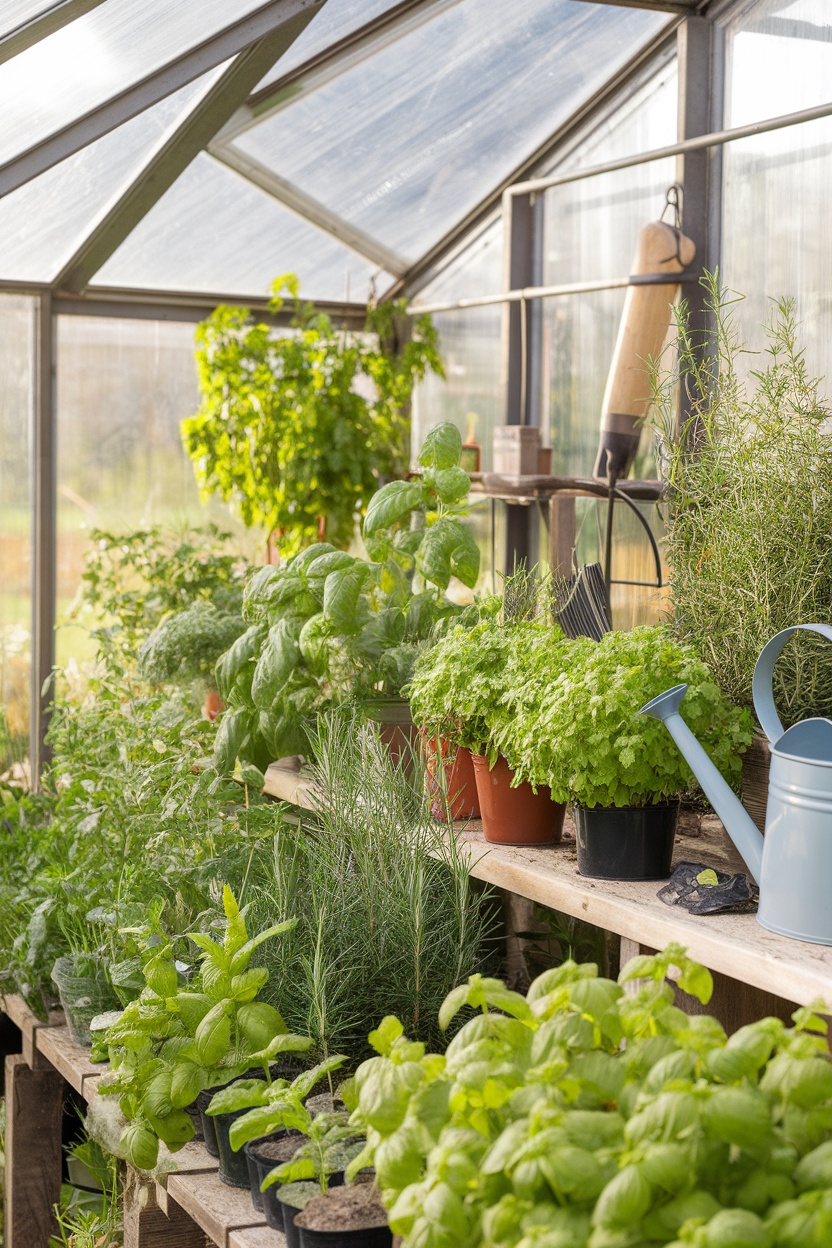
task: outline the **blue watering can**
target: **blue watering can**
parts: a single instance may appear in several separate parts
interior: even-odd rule
[[[814,631],[832,640],[832,625],[807,624],[790,627],[776,634],[764,647],[755,666],[752,690],[758,720],[770,742],[771,762],[764,838],[678,712],[688,686],[679,684],[650,701],[638,712],[662,719],[760,887],[759,922],[766,928],[787,936],[824,945],[832,945],[832,719],[812,717],[784,731],[774,704],[772,682],[775,662],[788,639],[798,630]]]

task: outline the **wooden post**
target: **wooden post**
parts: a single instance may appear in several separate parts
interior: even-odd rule
[[[124,1248],[204,1248],[207,1242],[205,1233],[174,1200],[168,1201],[167,1213],[161,1210],[157,1202],[155,1180],[143,1177],[129,1165],[124,1197]]]
[[[572,572],[572,559],[576,541],[576,501],[574,496],[559,493],[553,495],[549,502],[549,544],[548,559],[550,571],[553,576],[562,576],[568,578]]]
[[[6,1124],[5,1196],[5,1248],[39,1248],[48,1244],[57,1229],[53,1206],[59,1201],[62,1172],[62,1125],[65,1085],[62,1076],[53,1070],[31,1070],[21,1053],[5,1058]]]

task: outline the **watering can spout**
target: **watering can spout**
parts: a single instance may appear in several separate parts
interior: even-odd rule
[[[638,714],[646,714],[663,721],[755,879],[760,882],[763,846],[763,837],[748,814],[679,713],[679,708],[687,689],[686,684],[680,684],[664,692],[641,708]]]

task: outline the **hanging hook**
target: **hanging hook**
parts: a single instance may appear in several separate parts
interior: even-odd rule
[[[659,220],[664,223],[669,224],[674,234],[675,240],[675,253],[657,263],[663,264],[675,259],[680,266],[684,268],[684,263],[680,253],[683,197],[684,193],[682,185],[674,182],[667,190],[664,205]],[[673,215],[673,224],[664,221],[669,209]]]

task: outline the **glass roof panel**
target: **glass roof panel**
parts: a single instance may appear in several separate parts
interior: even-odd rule
[[[508,8],[502,0],[465,0],[309,94],[301,94],[236,138],[237,146],[403,255],[416,259],[530,154],[577,108],[669,20],[661,13],[565,0],[516,0]]]
[[[396,0],[328,0],[280,60],[261,81],[256,88],[258,92],[272,82],[324,50],[350,33],[395,5]]]
[[[261,298],[268,295],[272,280],[282,273],[297,272],[304,298],[366,301],[374,267],[208,156],[202,153],[137,227],[96,276],[94,284],[223,294]]]
[[[0,161],[6,161],[126,89],[257,7],[263,0],[199,0],[199,5],[163,0],[109,0],[0,66]]]
[[[159,140],[180,121],[190,106],[226,67],[220,66],[14,191],[0,199],[0,237],[4,238],[0,258],[0,278],[46,282],[55,277],[91,228],[97,216],[138,171]]]
[[[0,13],[0,36],[4,36],[24,24],[29,22],[54,6],[56,0],[3,0],[2,9]]]
[[[751,10],[745,9],[729,19],[727,25],[728,80],[730,87],[726,102],[726,124],[735,127],[813,107],[828,102],[832,60],[832,16],[828,0],[761,0]],[[781,131],[784,152],[796,143],[788,131]],[[770,143],[772,139],[765,137],[763,145]]]

